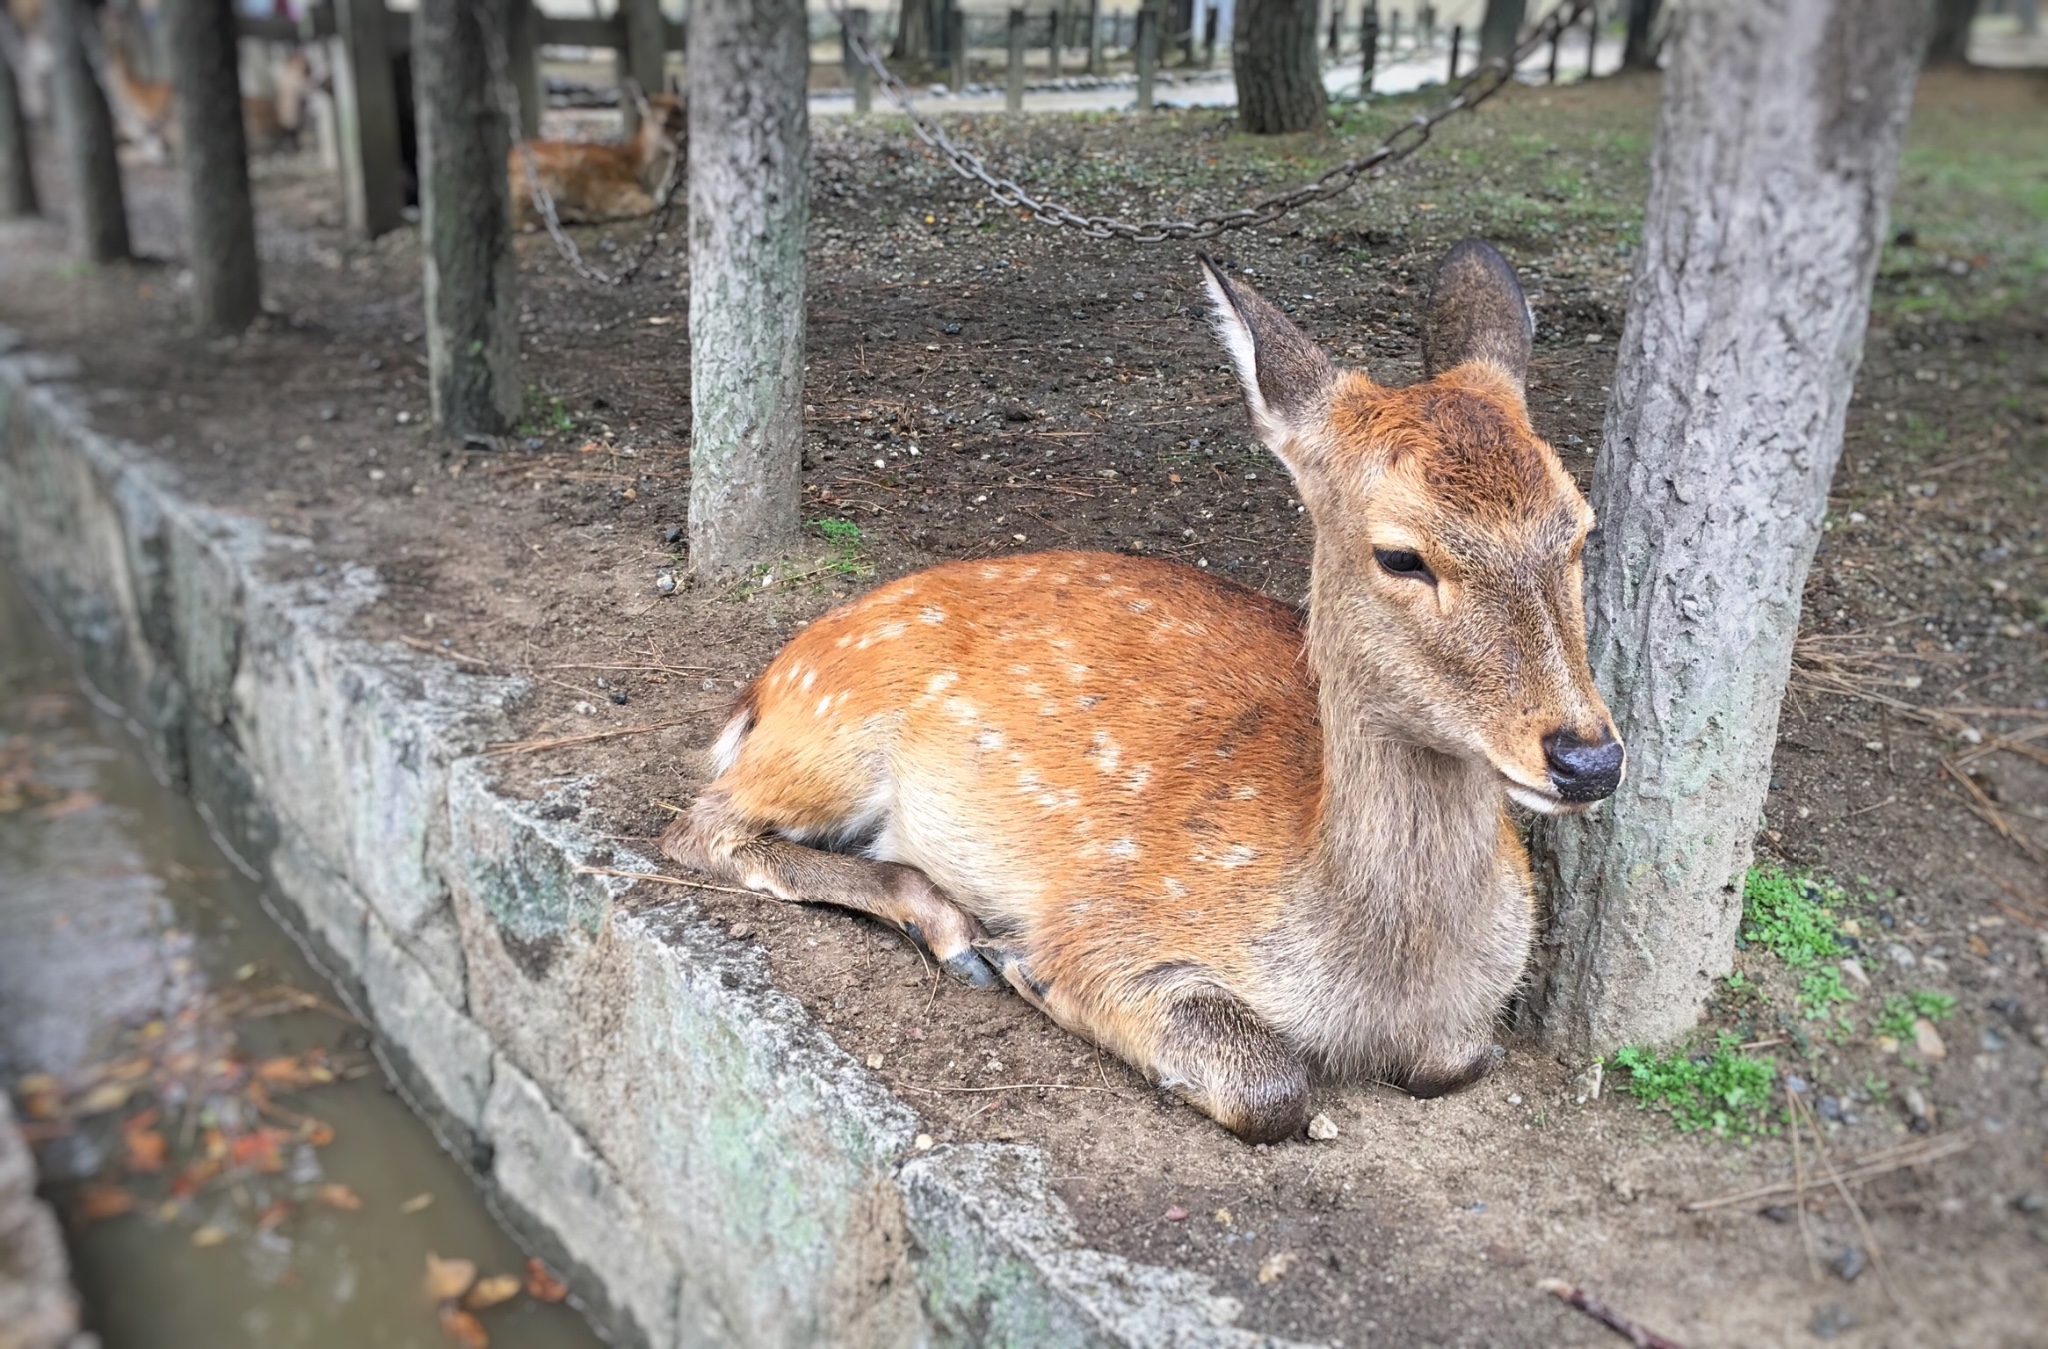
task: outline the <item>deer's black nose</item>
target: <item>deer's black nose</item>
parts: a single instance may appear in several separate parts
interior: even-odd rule
[[[1559,797],[1571,802],[1589,802],[1603,799],[1612,794],[1621,780],[1624,757],[1624,748],[1609,729],[1603,728],[1597,741],[1589,742],[1571,730],[1561,730],[1544,738],[1543,742],[1550,779]]]

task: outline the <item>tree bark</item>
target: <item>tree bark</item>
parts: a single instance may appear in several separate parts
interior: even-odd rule
[[[1962,64],[1968,62],[1968,49],[1971,27],[1979,7],[1979,0],[1935,0],[1933,29],[1927,47],[1926,60],[1928,64]]]
[[[1661,10],[1661,0],[1629,0],[1622,65],[1630,69],[1653,69],[1657,63],[1660,48],[1654,35]]]
[[[806,279],[803,249],[808,215],[807,33],[803,0],[695,0],[689,46],[690,331],[692,416],[690,537],[692,571],[703,577],[726,575],[781,555],[795,538],[799,520]]]
[[[416,78],[425,301],[430,391],[435,422],[451,434],[497,434],[512,426],[523,399],[518,367],[516,282],[507,173],[510,127],[498,95],[496,63],[503,59],[508,15],[504,0],[421,0],[414,16],[414,66]]]
[[[45,22],[52,49],[52,90],[59,138],[69,185],[70,228],[75,252],[90,262],[105,262],[132,256],[112,115],[102,89],[87,56],[83,26],[90,18],[82,0],[45,0]]]
[[[940,0],[901,0],[896,35],[891,57],[913,69],[921,70],[935,64],[937,49],[936,37],[943,24]]]
[[[38,215],[39,203],[33,171],[33,148],[23,106],[23,45],[10,15],[0,9],[0,59],[0,219]]]
[[[1526,16],[1527,0],[1487,0],[1481,24],[1479,58],[1481,62],[1505,58],[1513,52]]]
[[[1241,0],[1232,54],[1241,128],[1253,134],[1278,134],[1312,129],[1323,124],[1326,103],[1317,57],[1317,0]]]
[[[626,23],[627,48],[619,54],[624,72],[630,76],[646,96],[665,92],[666,26],[658,0],[619,0],[620,12]],[[637,133],[639,124],[638,110],[630,98],[622,101],[624,134],[630,137]]]
[[[261,311],[261,291],[240,89],[233,0],[165,0],[163,13],[182,149],[179,166],[185,197],[195,323],[203,332],[241,332]]]
[[[1731,967],[1743,879],[1761,816],[1807,571],[1818,540],[1861,348],[1906,116],[1926,35],[1925,0],[1805,0],[1777,5],[1689,5],[1680,12],[1664,91],[1643,234],[1591,498],[1603,526],[1585,557],[1590,659],[1628,750],[1628,776],[1618,795],[1591,815],[1542,821],[1537,853],[1552,908],[1538,975],[1526,1012],[1552,1047],[1576,1057],[1672,1038],[1693,1025],[1714,981]]]

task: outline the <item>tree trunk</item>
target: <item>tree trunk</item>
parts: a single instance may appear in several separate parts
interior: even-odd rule
[[[1928,64],[1967,64],[1971,27],[1979,7],[1979,0],[1935,0],[1933,30],[1927,47],[1926,60]]]
[[[1487,0],[1480,30],[1479,60],[1483,62],[1508,57],[1515,48],[1526,16],[1527,0]]]
[[[1924,0],[1815,0],[1784,6],[1687,5],[1680,13],[1664,90],[1643,234],[1591,498],[1603,528],[1585,554],[1590,660],[1628,750],[1627,779],[1617,795],[1589,816],[1543,820],[1537,845],[1552,914],[1529,1008],[1550,1046],[1581,1058],[1628,1043],[1667,1041],[1693,1025],[1714,981],[1731,967],[1744,875],[1761,816],[1807,571],[1819,536],[1862,343],[1902,134],[1926,32]]]
[[[504,58],[508,14],[504,0],[421,0],[414,16],[414,54],[429,381],[434,421],[451,434],[497,434],[511,427],[521,410],[522,394],[518,365],[516,263],[512,247],[507,167],[511,131],[498,92],[496,64]]]
[[[624,73],[630,76],[646,96],[665,92],[666,26],[658,0],[619,0],[620,12],[626,23],[627,46],[619,55]],[[624,134],[629,137],[637,133],[639,124],[638,111],[631,99],[622,99]]]
[[[234,0],[166,0],[163,11],[181,145],[179,168],[185,196],[195,324],[204,332],[241,332],[260,312],[260,282],[240,91]]]
[[[90,19],[83,0],[46,0],[45,22],[52,49],[52,89],[58,132],[70,194],[70,227],[75,251],[89,262],[107,262],[132,256],[112,115],[86,53],[83,25]]]
[[[22,102],[22,87],[25,83],[22,42],[9,14],[0,9],[0,14],[0,55],[0,219],[38,215],[39,204],[33,171],[33,148]]]
[[[932,0],[901,0],[896,36],[890,57],[911,68],[921,70],[934,63],[936,49],[935,37],[941,24],[937,4]]]
[[[1317,57],[1317,0],[1240,0],[1233,46],[1233,65],[1241,128],[1256,135],[1304,131],[1322,125],[1326,103]]]
[[[689,138],[690,332],[692,421],[690,527],[691,566],[700,577],[726,575],[781,555],[796,536],[799,518],[806,283],[803,251],[808,213],[807,39],[804,0],[695,0],[689,46]]]
[[[1622,66],[1631,69],[1653,69],[1657,64],[1659,48],[1655,32],[1661,10],[1661,0],[1629,0]]]

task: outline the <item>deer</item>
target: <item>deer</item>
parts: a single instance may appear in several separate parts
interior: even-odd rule
[[[513,147],[507,159],[516,224],[529,231],[544,223],[534,190],[534,176],[552,199],[560,223],[592,224],[651,215],[659,204],[657,195],[673,169],[679,182],[687,151],[686,101],[674,93],[647,96],[629,80],[626,91],[639,109],[637,134],[623,143],[601,144],[540,139]],[[531,154],[533,176],[527,173],[527,153]]]
[[[1394,388],[1337,365],[1278,308],[1201,258],[1215,326],[1238,377],[1256,436],[1289,472],[1315,532],[1306,605],[1298,608],[1198,568],[1127,554],[1055,551],[946,563],[896,579],[810,623],[741,694],[710,751],[715,776],[660,840],[671,860],[780,900],[840,906],[893,925],[968,985],[1010,988],[1066,1030],[1101,1045],[1250,1144],[1283,1140],[1305,1128],[1310,1077],[1377,1080],[1428,1098],[1477,1082],[1504,1056],[1493,1029],[1524,974],[1534,932],[1531,868],[1509,805],[1551,815],[1583,812],[1621,782],[1625,754],[1587,663],[1580,555],[1594,516],[1553,449],[1533,430],[1524,398],[1534,324],[1514,269],[1486,242],[1466,239],[1441,259],[1422,331],[1423,380]]]

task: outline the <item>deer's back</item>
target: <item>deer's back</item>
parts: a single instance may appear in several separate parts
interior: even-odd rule
[[[1246,958],[1244,939],[1276,919],[1281,889],[1306,850],[1322,789],[1321,738],[1298,610],[1199,570],[1111,554],[1056,552],[946,565],[905,577],[821,618],[783,648],[746,695],[753,726],[717,785],[746,813],[790,821],[789,832],[918,866],[994,929],[1029,932],[1043,974],[1059,978],[1063,951],[1088,970],[1140,968],[1181,959],[1227,967]]]

